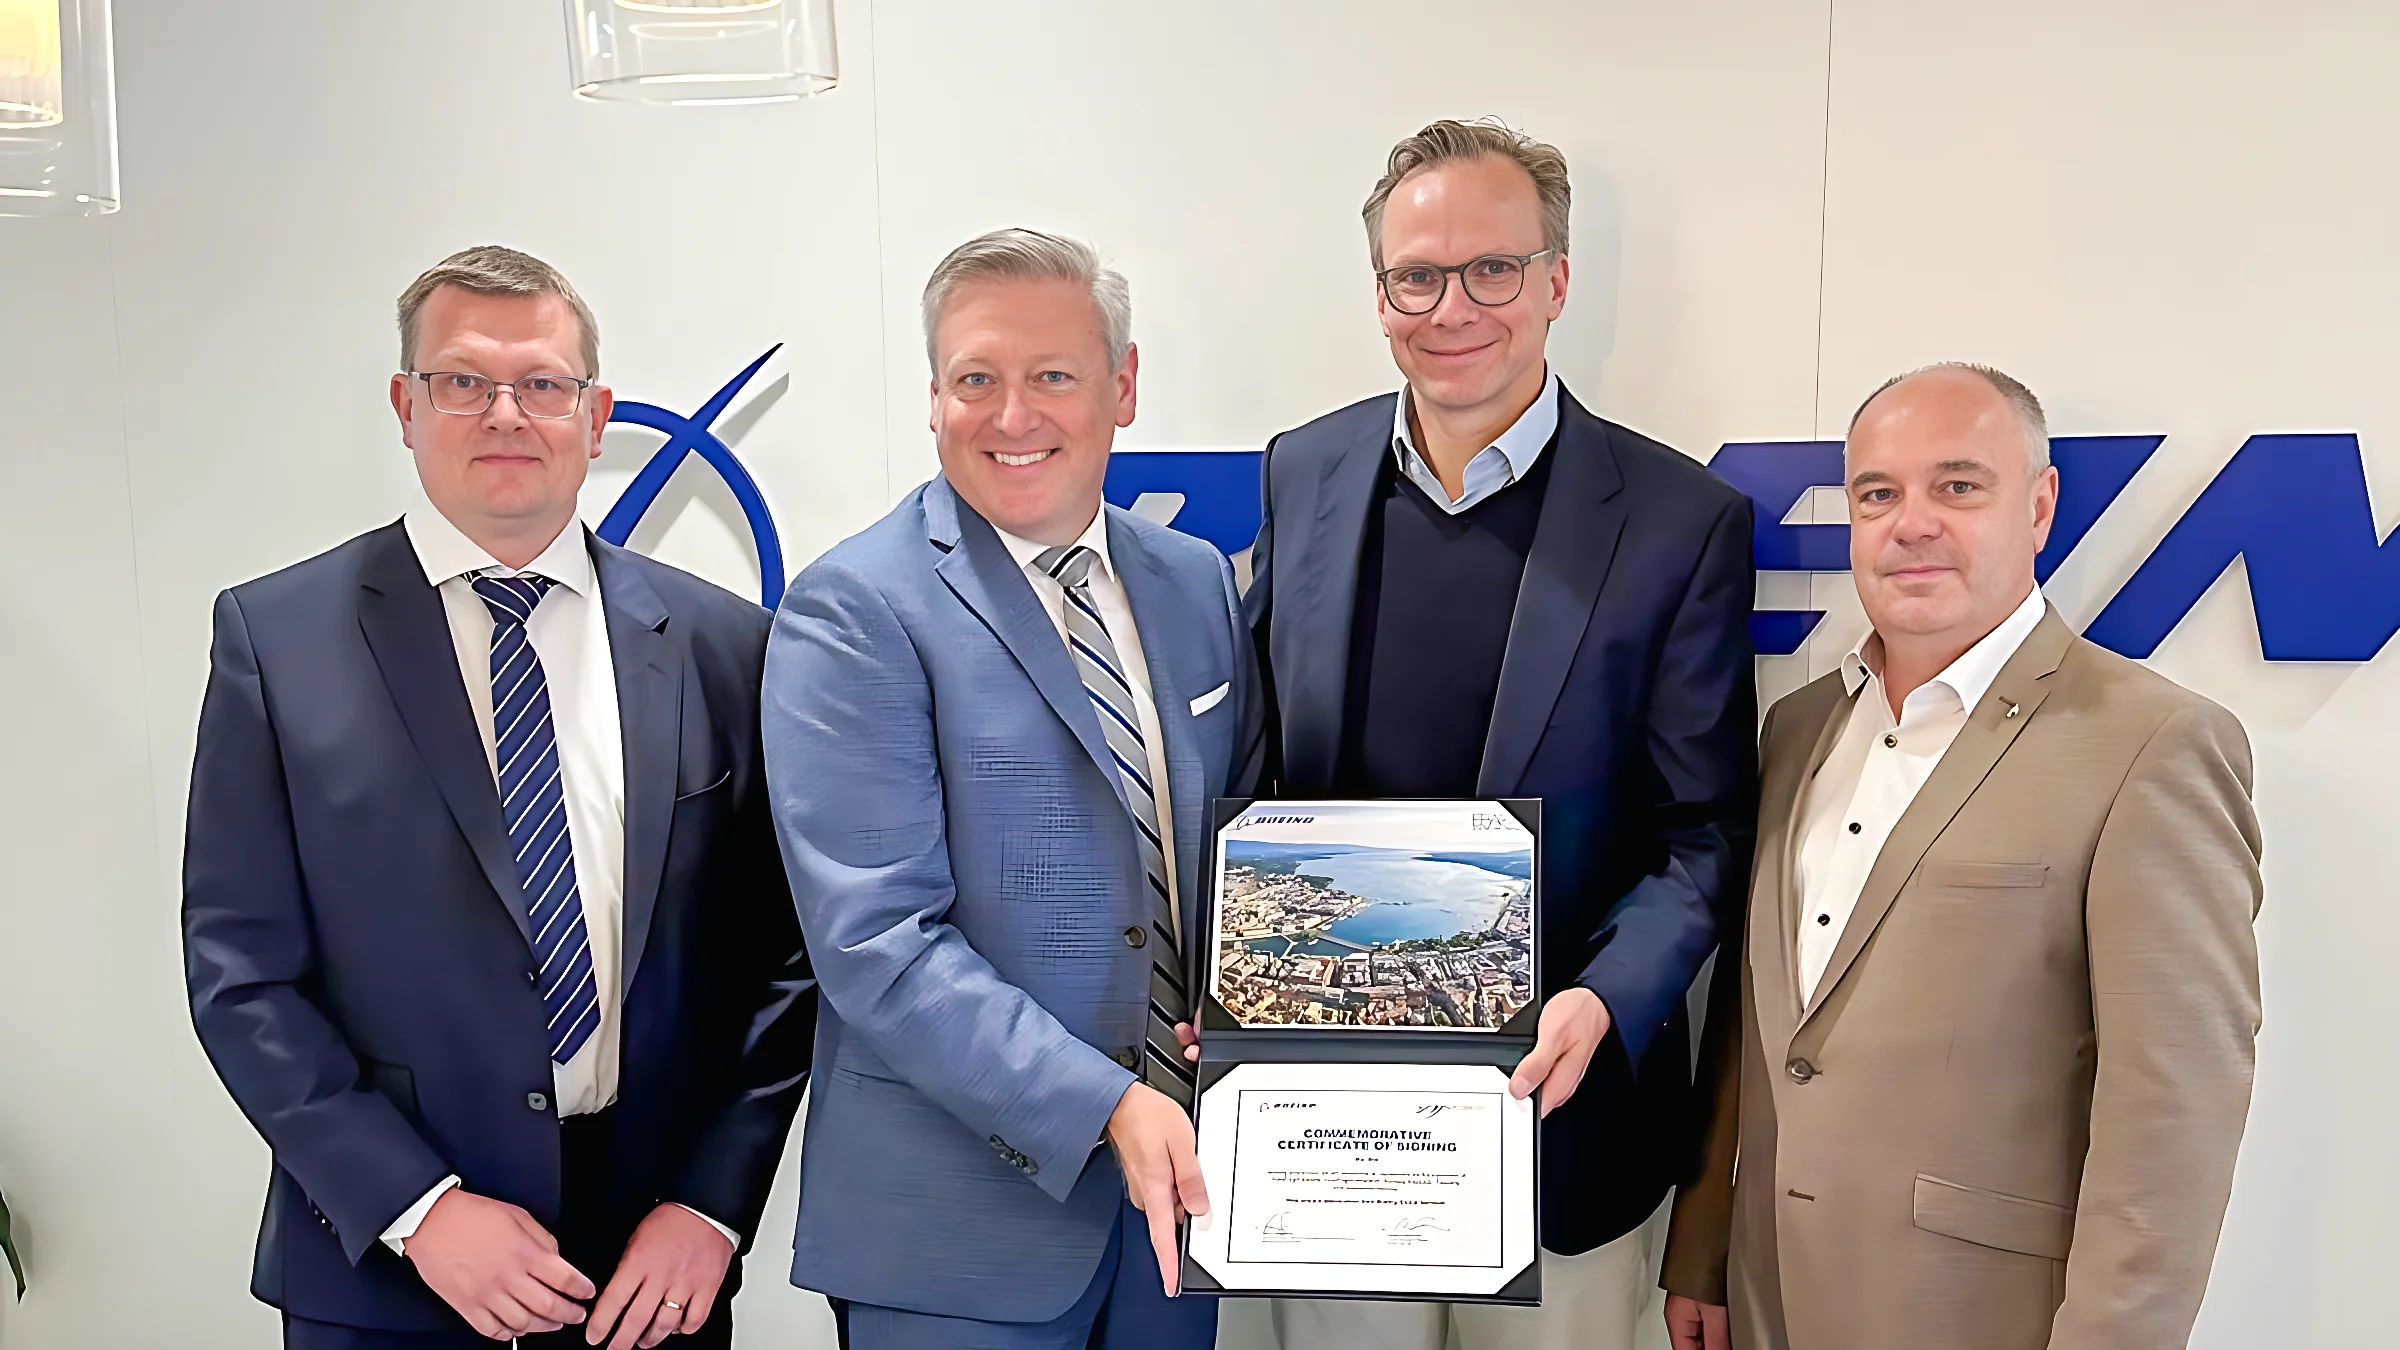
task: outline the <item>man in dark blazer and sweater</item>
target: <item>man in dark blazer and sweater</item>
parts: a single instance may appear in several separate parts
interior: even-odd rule
[[[1365,208],[1381,321],[1407,385],[1276,437],[1264,460],[1265,509],[1247,605],[1273,700],[1271,781],[1284,797],[1541,797],[1545,822],[1540,1032],[1511,1089],[1542,1094],[1543,1308],[1279,1300],[1274,1315],[1284,1345],[1437,1350],[1453,1328],[1464,1347],[1629,1347],[1649,1283],[1645,1224],[1696,1156],[1686,992],[1740,903],[1755,811],[1752,513],[1745,497],[1688,458],[1586,411],[1547,368],[1543,345],[1567,293],[1568,174],[1560,152],[1498,125],[1437,122],[1399,144]]]
[[[398,522],[220,595],[188,815],[183,919],[190,1001],[203,1048],[274,1156],[251,1291],[284,1312],[285,1345],[306,1350],[422,1350],[522,1337],[521,1344],[728,1344],[738,1250],[754,1231],[807,1075],[816,997],[767,810],[757,711],[768,614],[726,590],[594,539],[575,518],[576,495],[610,414],[590,311],[554,269],[514,250],[481,247],[444,260],[401,298],[402,365],[390,393],[427,499]]]

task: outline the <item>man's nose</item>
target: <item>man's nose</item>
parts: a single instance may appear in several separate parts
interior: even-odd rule
[[[1895,538],[1907,541],[1919,541],[1940,536],[1944,530],[1944,523],[1939,510],[1928,494],[1904,493],[1893,523],[1892,533]]]
[[[1003,390],[1001,403],[994,420],[995,429],[1005,436],[1015,438],[1029,435],[1039,427],[1042,418],[1027,393],[1012,384]]]
[[[486,430],[500,432],[512,432],[526,427],[527,419],[512,387],[498,384],[494,390],[494,397],[485,415]]]
[[[1444,327],[1456,327],[1475,321],[1483,307],[1477,304],[1467,293],[1463,273],[1447,276],[1447,283],[1437,305],[1426,317],[1434,324]]]

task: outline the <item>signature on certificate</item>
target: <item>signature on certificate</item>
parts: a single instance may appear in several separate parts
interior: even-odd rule
[[[1450,1231],[1448,1226],[1426,1216],[1407,1216],[1393,1221],[1382,1230],[1386,1235],[1395,1238],[1419,1237],[1429,1233]]]
[[[1258,1232],[1262,1240],[1274,1242],[1329,1241],[1347,1241],[1347,1238],[1332,1237],[1294,1232],[1291,1226],[1291,1217],[1288,1211],[1280,1211],[1273,1214],[1261,1223]]]

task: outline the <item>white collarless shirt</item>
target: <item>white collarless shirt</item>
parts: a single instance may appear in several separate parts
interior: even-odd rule
[[[1178,933],[1182,932],[1171,794],[1162,733],[1147,661],[1126,593],[1109,550],[1106,510],[1102,508],[1074,543],[1094,550],[1098,559],[1087,575],[1086,586],[1117,653],[1122,672],[1135,691],[1136,714],[1147,758],[1147,770],[1158,815],[1171,914]],[[1041,569],[1035,561],[1048,547],[994,527],[1005,547],[1024,570],[1064,646],[1067,641],[1064,586]]]
[[[1882,645],[1873,632],[1842,659],[1842,676],[1853,703],[1837,740],[1807,788],[1800,825],[1796,877],[1799,900],[1796,971],[1803,1004],[1810,1002],[1851,917],[1858,897],[1889,836],[2007,662],[2044,617],[2047,603],[2037,584],[2006,619],[1940,673],[1907,695],[1895,720],[1881,675]]]
[[[1396,401],[1392,447],[1400,472],[1446,512],[1456,516],[1516,482],[1532,469],[1557,431],[1560,419],[1560,387],[1555,372],[1547,374],[1537,399],[1495,441],[1471,458],[1462,476],[1462,494],[1454,500],[1415,444],[1408,423],[1413,392],[1404,387]]]

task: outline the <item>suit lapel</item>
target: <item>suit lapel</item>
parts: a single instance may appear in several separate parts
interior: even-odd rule
[[[1299,553],[1274,559],[1278,582],[1276,631],[1292,635],[1280,643],[1270,633],[1270,657],[1283,707],[1286,776],[1297,791],[1317,791],[1331,783],[1336,768],[1362,547],[1381,465],[1391,453],[1391,409],[1387,406],[1374,434],[1357,441],[1326,461],[1308,520],[1294,523],[1304,544]]]
[[[618,701],[624,775],[622,960],[620,964],[620,999],[632,988],[659,897],[677,784],[680,745],[682,660],[679,641],[668,632],[669,612],[626,551],[596,539],[589,539],[605,617]]]
[[[1559,425],[1550,480],[1517,594],[1478,780],[1478,792],[1497,796],[1515,793],[1556,704],[1607,575],[1625,520],[1625,504],[1618,499],[1623,483],[1603,425],[1561,388]]]
[[[1194,692],[1184,685],[1181,672],[1204,669],[1208,664],[1188,648],[1195,637],[1208,631],[1177,605],[1179,595],[1171,576],[1136,533],[1112,509],[1109,528],[1110,555],[1126,592],[1143,652],[1167,767],[1181,927],[1185,952],[1194,950],[1198,906],[1190,901],[1196,883],[1203,814],[1209,794],[1202,757],[1195,746],[1189,700]]]
[[[1804,1025],[1825,1003],[1892,906],[1898,894],[1932,844],[1978,788],[2032,717],[2051,689],[2048,678],[2056,671],[2074,635],[2052,608],[2011,657],[1891,833],[1870,872],[1848,922],[1802,1018]]]
[[[956,596],[1000,639],[1119,795],[1123,789],[1094,710],[1065,645],[1023,571],[990,525],[955,495],[947,480],[937,476],[922,492],[930,542],[946,551],[934,569]]]
[[[362,569],[359,615],[362,631],[404,726],[495,893],[528,943],[531,939],[527,908],[506,836],[496,783],[480,742],[440,594],[427,580],[402,527],[396,524],[379,533],[377,556]]]

